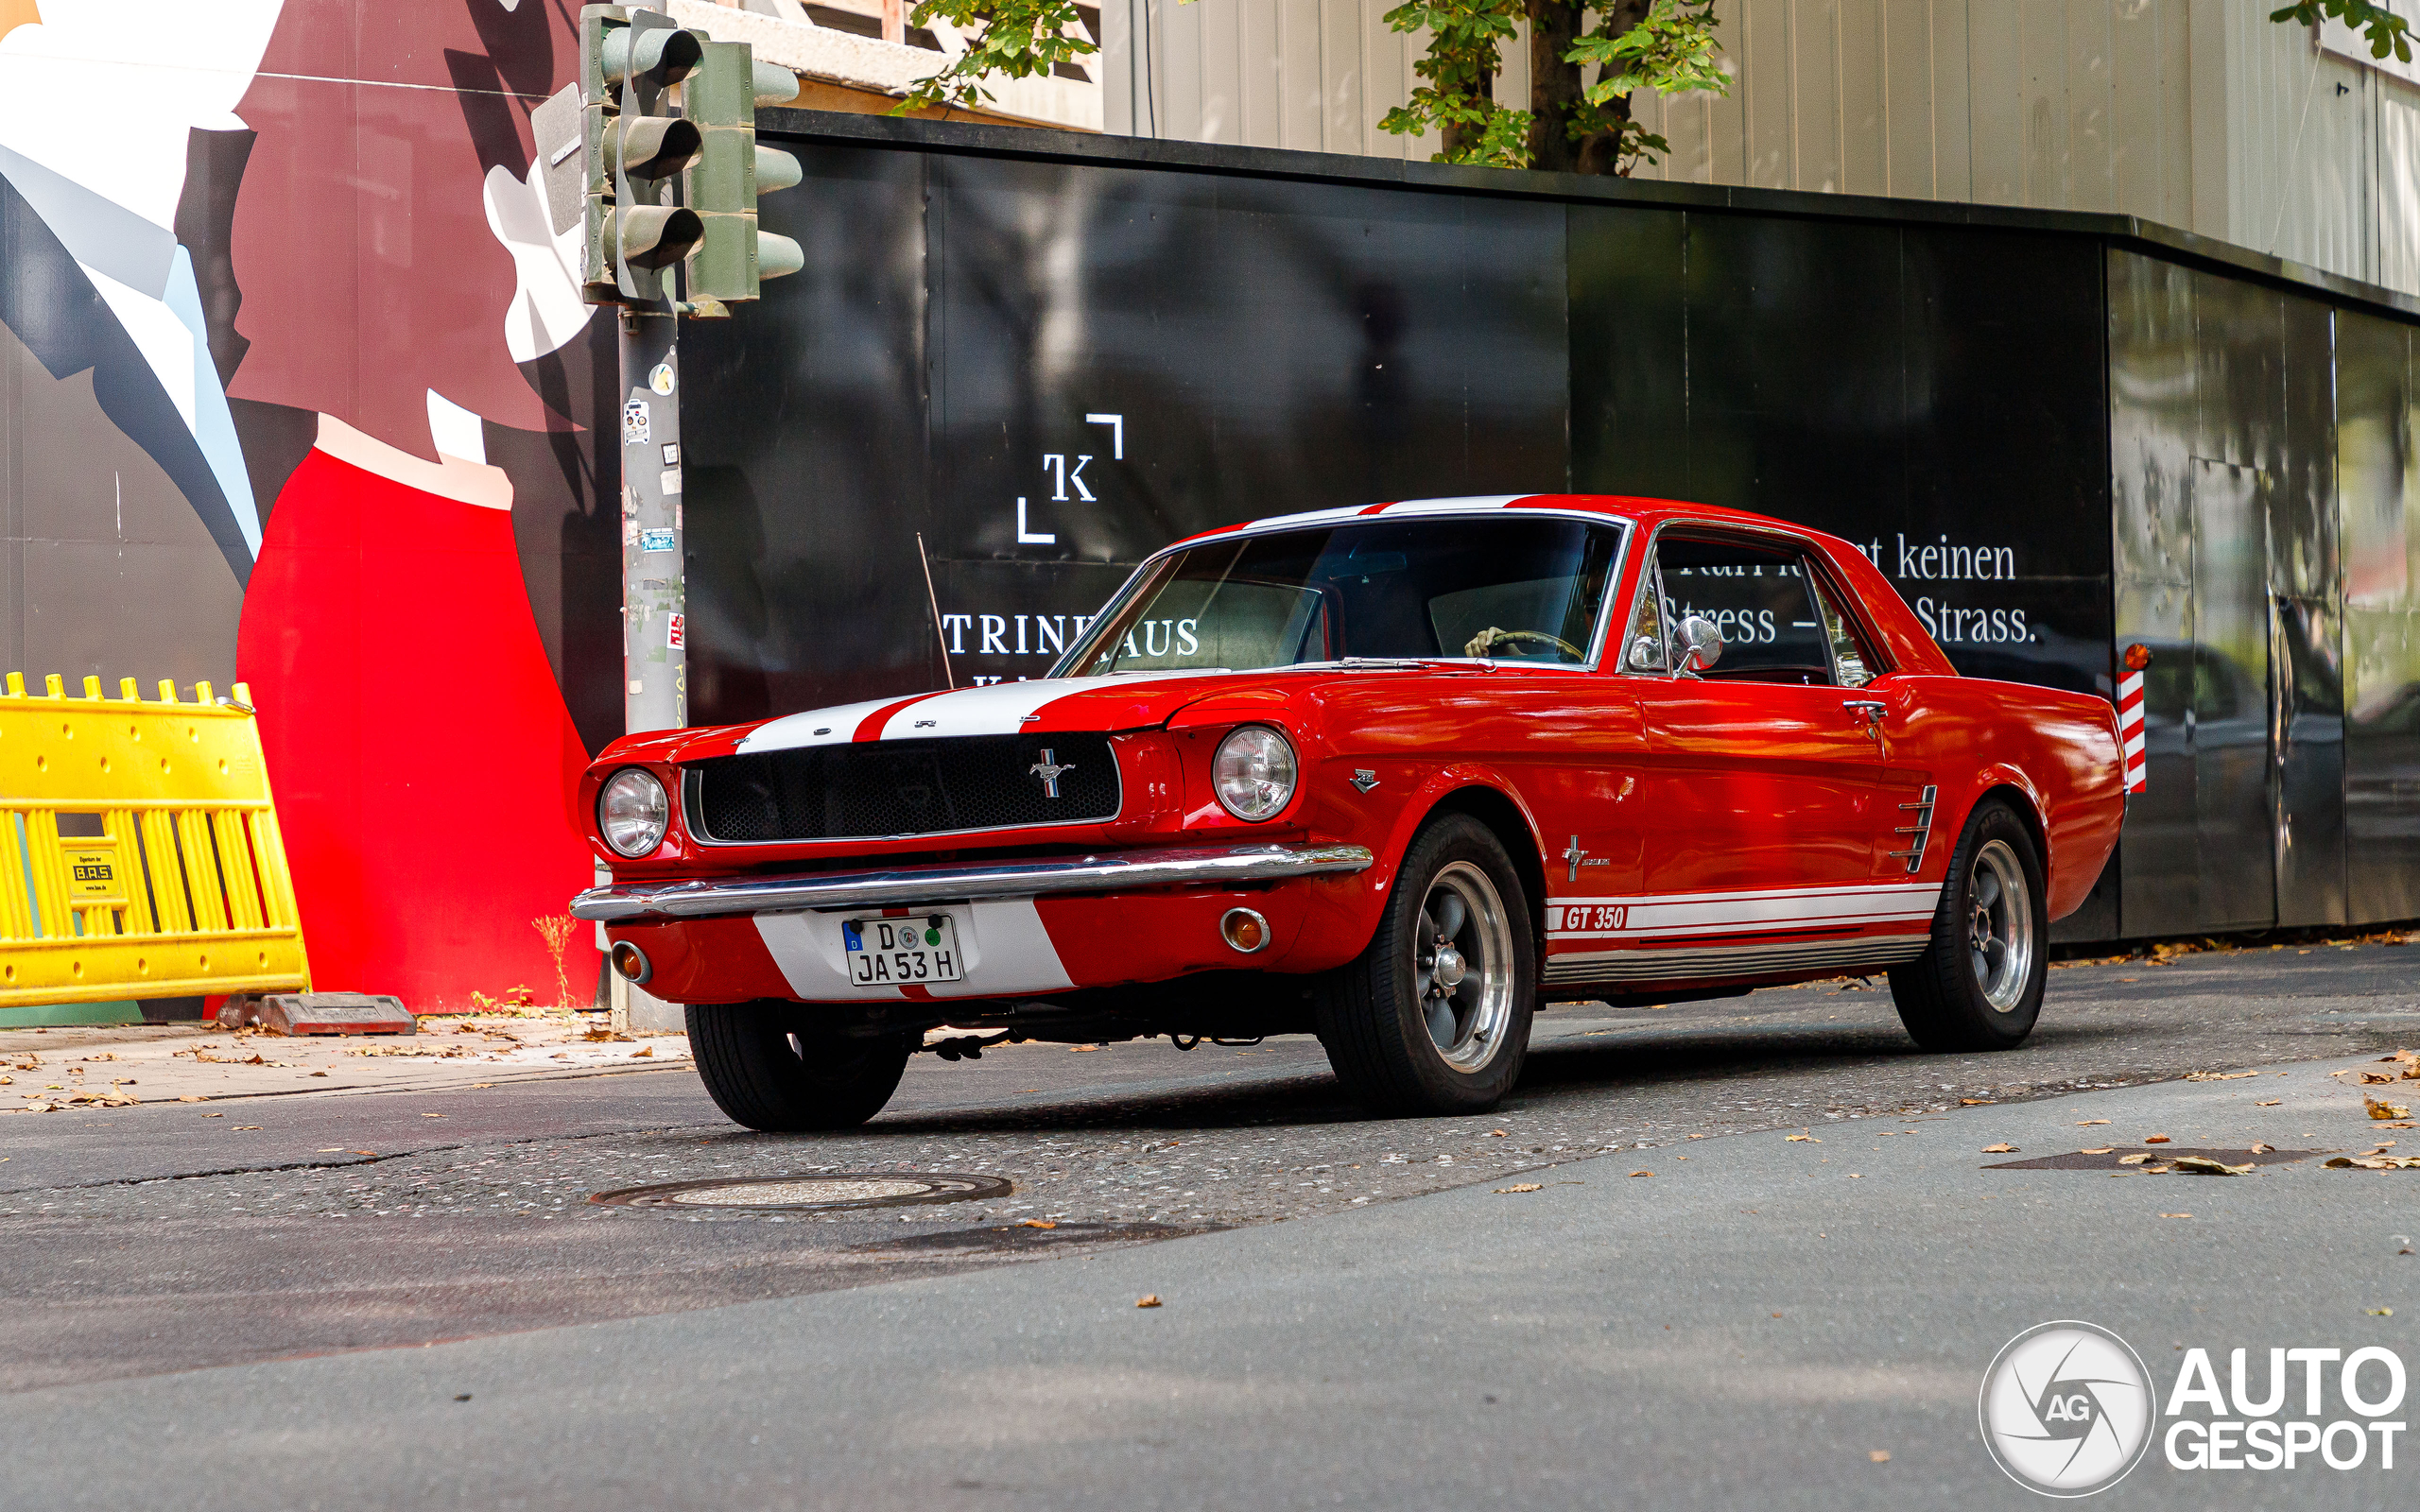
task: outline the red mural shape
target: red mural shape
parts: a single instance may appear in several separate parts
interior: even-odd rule
[[[509,514],[406,487],[315,450],[288,480],[270,516],[241,618],[237,662],[254,695],[318,988],[396,993],[418,1011],[465,1005],[470,989],[551,988],[553,964],[532,920],[563,914],[566,898],[592,871],[572,796],[588,760],[557,688],[527,602]],[[576,998],[596,978],[596,956],[586,929],[576,932],[567,963]]]

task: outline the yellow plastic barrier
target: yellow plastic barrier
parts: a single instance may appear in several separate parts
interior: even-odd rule
[[[180,703],[174,682],[162,681],[158,702],[144,702],[132,679],[122,679],[119,698],[103,698],[98,678],[84,678],[82,699],[67,698],[59,676],[48,677],[46,695],[27,696],[22,674],[10,673],[0,704],[0,1006],[208,994],[308,990],[308,962],[247,687],[237,682],[233,700],[217,700],[208,683],[196,684],[197,701]]]

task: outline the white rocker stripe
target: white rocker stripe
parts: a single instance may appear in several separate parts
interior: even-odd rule
[[[1815,927],[1865,927],[1877,924],[1928,922],[1938,904],[1941,884],[1907,884],[1618,897],[1569,898],[1548,902],[1547,938],[1650,942],[1680,936],[1770,932]]]
[[[1685,948],[1651,948],[1559,954],[1549,959],[1542,976],[1549,984],[1670,981],[1808,970],[1851,971],[1896,964],[1921,956],[1929,942],[1929,932],[1898,936],[1868,936],[1850,939]]]

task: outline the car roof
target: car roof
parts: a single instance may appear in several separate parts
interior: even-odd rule
[[[1258,519],[1206,530],[1174,543],[1181,546],[1233,534],[1341,523],[1363,518],[1401,518],[1426,515],[1463,515],[1494,509],[1525,509],[1618,516],[1649,529],[1673,516],[1773,526],[1806,536],[1824,534],[1793,523],[1732,508],[1645,496],[1552,493],[1534,493],[1402,500],[1343,507]]]

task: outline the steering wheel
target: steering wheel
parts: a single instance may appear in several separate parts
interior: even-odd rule
[[[1510,630],[1490,627],[1472,638],[1464,646],[1464,655],[1474,657],[1488,657],[1494,646],[1507,642],[1523,641],[1547,642],[1568,653],[1576,661],[1585,661],[1585,653],[1565,640],[1547,632],[1529,630]]]

